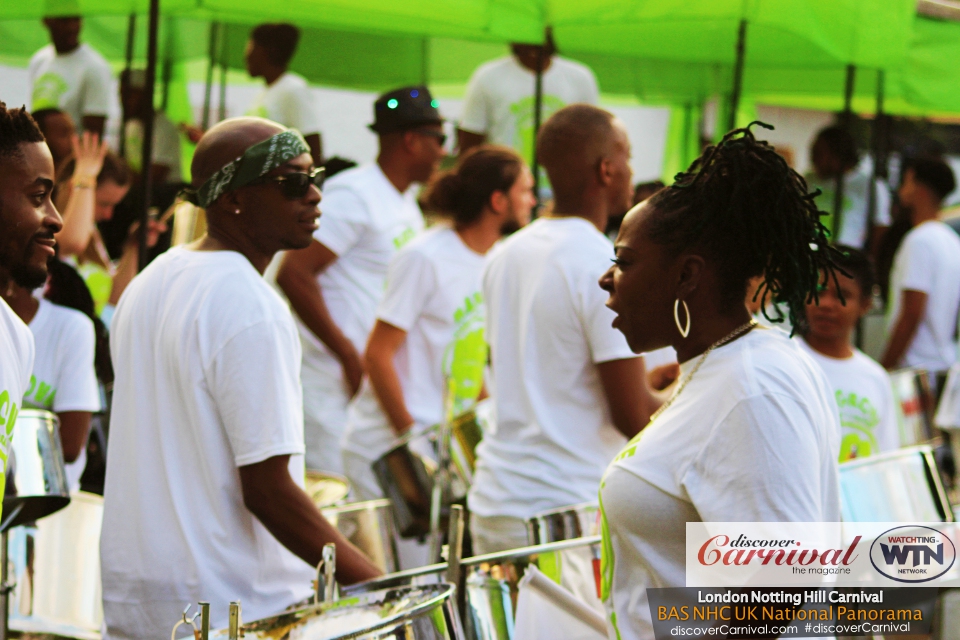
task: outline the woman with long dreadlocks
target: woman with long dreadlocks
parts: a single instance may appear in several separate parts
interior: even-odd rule
[[[672,345],[677,351],[681,372],[676,391],[607,469],[600,492],[604,536],[601,586],[614,639],[654,638],[646,588],[685,587],[685,528],[687,522],[840,521],[838,465],[840,430],[832,390],[816,364],[782,331],[758,327],[743,304],[750,278],[763,276],[758,294],[764,309],[767,300],[786,305],[793,327],[804,327],[805,302],[815,297],[822,273],[833,273],[832,252],[817,209],[802,180],[767,143],[756,140],[749,127],[728,133],[718,145],[707,150],[675,183],[627,213],[616,243],[616,259],[599,283],[610,295],[607,305],[619,315],[613,322],[637,354]]]

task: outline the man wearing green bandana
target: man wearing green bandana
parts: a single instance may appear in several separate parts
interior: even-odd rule
[[[324,519],[302,489],[304,476],[302,399],[299,380],[300,344],[291,313],[261,275],[276,251],[306,247],[318,225],[320,193],[310,151],[300,134],[259,118],[236,118],[216,125],[201,138],[193,162],[191,199],[206,210],[208,233],[192,244],[170,250],[151,263],[129,286],[117,307],[110,344],[116,373],[101,544],[101,567],[106,638],[165,638],[187,602],[210,601],[213,627],[226,627],[229,601],[240,600],[248,621],[275,614],[310,595],[312,574],[327,541],[337,544],[338,582],[350,583],[375,577],[380,571]]]

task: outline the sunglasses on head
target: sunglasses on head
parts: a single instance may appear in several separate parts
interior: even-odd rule
[[[441,131],[430,129],[416,129],[416,133],[429,137],[435,138],[439,141],[440,147],[444,145],[447,139],[446,134]]]
[[[282,194],[285,198],[292,200],[300,199],[306,196],[311,185],[321,189],[325,178],[324,167],[319,167],[308,173],[298,172],[274,176],[264,176],[250,184],[260,184],[273,183],[279,186]]]

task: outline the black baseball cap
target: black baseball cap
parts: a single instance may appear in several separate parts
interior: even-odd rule
[[[375,122],[369,126],[374,131],[381,134],[404,130],[427,124],[440,124],[444,121],[439,112],[438,108],[439,104],[432,96],[426,86],[410,86],[390,91],[380,96],[375,103],[374,108]]]

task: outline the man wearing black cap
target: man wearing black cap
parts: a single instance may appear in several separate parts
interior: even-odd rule
[[[375,121],[370,127],[380,137],[378,161],[339,173],[324,186],[323,223],[308,248],[286,254],[276,280],[288,297],[298,317],[303,353],[302,374],[307,468],[341,473],[340,438],[347,421],[347,403],[358,392],[364,371],[361,358],[385,285],[387,266],[395,252],[424,228],[422,215],[410,185],[427,182],[445,154],[443,147],[445,137],[437,104],[425,86],[398,88],[379,97],[374,106]]]

